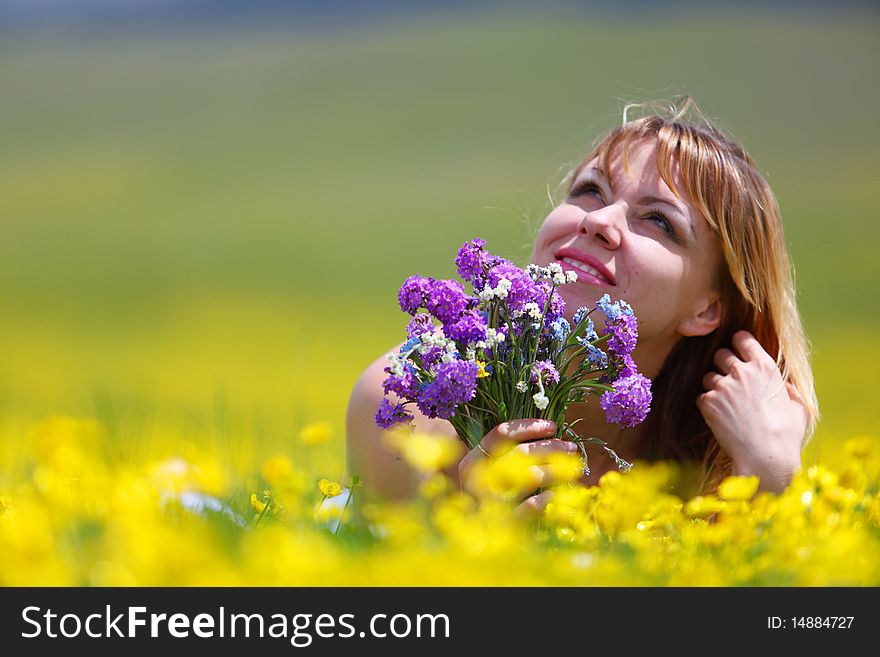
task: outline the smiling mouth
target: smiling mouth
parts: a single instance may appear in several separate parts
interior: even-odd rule
[[[582,261],[570,256],[557,257],[557,261],[567,265],[574,270],[580,275],[586,274],[601,283],[609,285],[615,285],[610,281],[598,270],[592,266]],[[583,275],[580,280],[583,280]]]

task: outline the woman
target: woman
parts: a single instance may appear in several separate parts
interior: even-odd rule
[[[570,314],[579,306],[591,306],[605,293],[630,303],[639,321],[639,342],[633,357],[641,372],[653,380],[653,408],[644,424],[626,430],[606,422],[596,400],[571,407],[567,420],[583,417],[578,432],[602,437],[625,460],[673,459],[700,464],[701,489],[709,489],[729,474],[758,475],[762,490],[782,491],[800,467],[800,451],[814,428],[818,415],[806,340],[795,302],[795,292],[776,199],[748,154],[701,118],[697,123],[682,120],[694,103],[686,99],[665,116],[654,106],[649,116],[627,122],[605,136],[568,178],[568,197],[549,213],[538,233],[530,261],[544,266],[554,261],[578,273],[578,282],[558,288]],[[349,469],[363,478],[366,490],[381,498],[400,499],[412,495],[418,480],[396,453],[386,447],[372,419],[382,394],[385,360],[380,358],[364,372],[352,392],[347,421]],[[544,420],[519,420],[499,425],[459,462],[456,474],[464,482],[471,467],[502,443],[541,458],[572,449],[572,444],[552,437],[556,426]],[[611,458],[590,456],[591,473],[583,482],[592,484],[613,465]],[[455,435],[449,423],[417,416],[416,423],[421,429]],[[552,493],[548,491],[526,498],[523,509],[542,509]],[[553,483],[548,473],[541,487]]]

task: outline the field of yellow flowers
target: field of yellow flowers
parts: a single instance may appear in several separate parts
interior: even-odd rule
[[[303,585],[307,586],[434,585],[807,585],[879,585],[880,577],[880,441],[864,436],[846,441],[842,466],[835,471],[819,465],[808,467],[782,495],[758,493],[755,478],[727,478],[714,495],[683,499],[672,493],[678,472],[673,464],[637,464],[629,474],[607,473],[596,487],[562,484],[541,519],[528,521],[512,514],[507,492],[516,489],[522,469],[480,472],[476,497],[453,490],[440,471],[456,451],[440,439],[413,435],[402,454],[426,475],[419,500],[405,506],[364,507],[360,523],[352,517],[361,482],[330,480],[310,465],[310,454],[330,438],[328,425],[317,423],[302,427],[294,450],[267,457],[253,472],[241,472],[222,450],[211,451],[173,436],[144,436],[139,449],[120,453],[107,441],[105,427],[93,420],[58,416],[26,428],[16,475],[3,481],[0,493],[0,585]],[[580,463],[576,460],[557,464],[574,479]]]
[[[696,11],[659,23],[651,14],[619,20],[584,14],[488,13],[327,31],[282,28],[158,33],[95,39],[101,33],[3,32],[0,174],[0,585],[867,585],[880,585],[880,437],[877,433],[876,373],[880,368],[876,194],[880,86],[861,82],[876,78],[878,24],[874,16],[737,9],[730,21]],[[756,493],[754,479],[730,479],[714,495],[690,499],[677,466],[637,463],[629,474],[609,473],[594,489],[564,484],[541,519],[527,521],[509,513],[510,490],[525,484],[516,472],[485,470],[473,497],[460,494],[439,474],[452,450],[422,435],[399,445],[424,478],[420,499],[408,506],[361,507],[365,485],[346,472],[343,430],[346,399],[360,371],[401,339],[404,323],[394,295],[407,274],[452,275],[451,259],[462,241],[481,235],[502,255],[524,265],[552,191],[598,135],[619,123],[624,100],[658,100],[682,91],[744,141],[779,198],[798,282],[798,301],[810,339],[822,421],[804,456],[804,470],[783,495]]]

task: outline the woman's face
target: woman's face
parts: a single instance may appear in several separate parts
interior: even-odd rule
[[[719,296],[715,280],[721,261],[720,245],[710,226],[686,199],[677,199],[661,178],[655,163],[655,150],[652,141],[631,146],[628,171],[624,171],[620,154],[612,160],[613,189],[598,160],[587,163],[577,176],[570,195],[547,216],[537,236],[531,262],[543,265],[556,261],[564,268],[578,272],[578,282],[559,287],[559,292],[565,300],[569,317],[579,306],[591,306],[606,292],[615,300],[624,299],[631,304],[639,321],[640,352],[650,347],[667,351],[684,335],[699,335],[711,332],[720,320]],[[673,180],[678,190],[683,188],[677,176]]]

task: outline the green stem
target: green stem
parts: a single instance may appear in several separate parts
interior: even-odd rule
[[[349,495],[346,501],[340,514],[340,517],[336,528],[334,532],[334,536],[338,535],[339,531],[342,526],[346,511],[348,507],[352,500],[354,493],[354,488],[349,488]]]
[[[258,527],[264,516],[265,516],[274,500],[270,497],[268,501],[265,504],[264,508],[260,514],[257,518],[254,524],[254,528]]]

